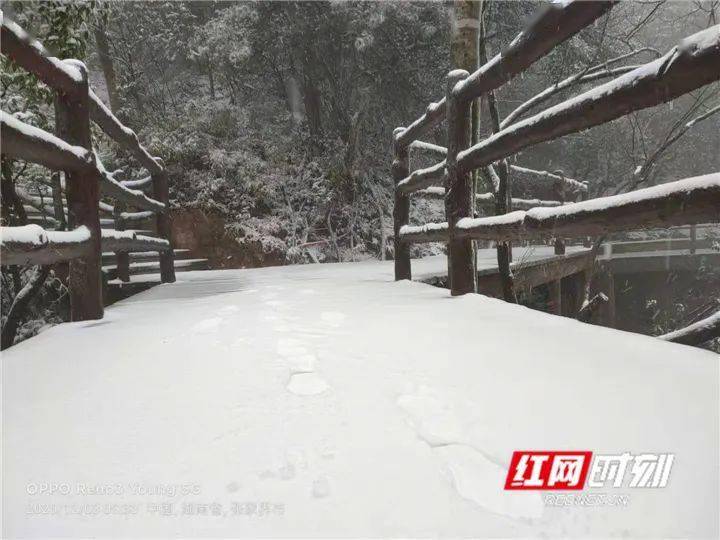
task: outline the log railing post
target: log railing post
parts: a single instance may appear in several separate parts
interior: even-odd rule
[[[447,75],[446,86],[447,148],[445,186],[445,209],[449,230],[448,253],[448,278],[451,294],[455,296],[477,291],[477,278],[474,241],[470,239],[454,239],[455,225],[460,218],[473,217],[474,199],[472,176],[469,171],[460,169],[457,164],[457,153],[469,146],[471,134],[471,102],[458,100],[453,94],[452,90],[458,82],[465,79],[469,74],[464,70],[453,70]]]
[[[99,216],[99,181],[97,169],[90,167],[80,170],[65,170],[69,228],[74,229],[84,224],[91,232],[90,247],[84,257],[70,260],[69,269],[70,320],[77,321],[103,318],[102,278],[101,273],[101,234]],[[73,66],[82,73],[82,82],[78,84],[80,91],[72,97],[59,92],[57,102],[57,129],[62,138],[72,144],[92,150],[88,97],[88,85],[87,70],[82,62],[72,61]]]
[[[129,271],[129,252],[125,251],[119,252],[115,252],[116,266],[116,277],[124,282],[130,282]],[[122,216],[122,212],[126,209],[125,204],[119,201],[116,201],[113,214],[114,220],[114,228],[118,231],[125,231],[125,221]]]
[[[161,280],[164,283],[170,283],[175,282],[174,257],[170,220],[169,190],[167,173],[164,169],[160,172],[152,174],[153,191],[155,199],[165,204],[165,209],[157,213],[156,218],[156,231],[159,236],[168,240],[171,247],[167,250],[159,253]]]
[[[394,266],[395,280],[411,279],[410,244],[401,241],[400,232],[401,227],[408,224],[409,218],[410,199],[409,195],[399,193],[396,188],[394,196],[393,220],[394,224]],[[408,147],[398,143],[396,137],[404,128],[396,128],[393,133],[393,149],[392,176],[395,184],[409,175]]]

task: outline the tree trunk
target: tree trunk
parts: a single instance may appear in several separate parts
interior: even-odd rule
[[[0,181],[0,195],[3,201],[3,217],[7,225],[12,225],[16,224],[23,225],[27,224],[27,216],[23,205],[16,193],[13,178],[11,162],[6,157],[2,161],[2,178]],[[10,214],[11,210],[14,215],[14,220]]]
[[[111,109],[116,116],[120,108],[120,103],[113,60],[110,51],[105,24],[101,21],[94,29],[94,35],[97,48],[98,56],[105,80]]]
[[[512,255],[512,242],[498,242],[496,247],[499,273],[501,280],[504,300],[508,302],[517,303],[517,299],[514,288],[514,280],[511,269]],[[495,215],[507,214],[512,211],[512,194],[508,164],[504,161],[497,164],[496,171],[499,179],[495,199]],[[493,133],[497,133],[500,129],[499,115],[494,90],[487,93],[487,102],[491,120]],[[484,15],[487,2],[483,2],[482,18],[480,20],[480,35],[479,56],[483,64],[488,62],[487,46],[485,37],[486,33]]]

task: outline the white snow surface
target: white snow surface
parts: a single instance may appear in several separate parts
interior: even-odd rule
[[[636,537],[718,537],[718,357],[710,352],[552,316],[478,295],[451,298],[447,291],[418,282],[392,282],[392,262],[372,262],[180,273],[177,283],[161,285],[109,307],[103,320],[59,325],[2,353],[4,537],[440,537]],[[502,489],[512,451],[528,449],[676,453],[668,488],[619,490],[631,497],[628,507],[548,507],[537,492],[506,492]],[[135,516],[35,514],[29,509],[51,504],[138,504]],[[233,515],[233,503],[272,504],[269,515]],[[222,515],[183,515],[183,504],[222,504]],[[439,270],[446,262],[442,256],[413,262],[418,275]],[[71,494],[35,494],[46,482],[69,486]],[[123,491],[91,495],[77,490],[105,486]],[[161,503],[172,503],[172,516],[150,510]],[[184,494],[179,486],[198,485],[197,494]],[[135,495],[132,486],[152,493]]]

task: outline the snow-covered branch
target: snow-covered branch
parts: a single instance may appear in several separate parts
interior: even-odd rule
[[[523,210],[539,207],[554,207],[562,205],[561,201],[549,200],[512,198],[512,207]],[[416,195],[424,196],[430,198],[437,198],[441,199],[445,197],[445,188],[432,186],[415,192]],[[495,202],[495,194],[490,192],[476,194],[476,201],[481,207],[494,208]]]
[[[700,345],[715,338],[720,337],[720,310],[712,315],[686,327],[660,336],[658,338],[671,342],[689,345]]]

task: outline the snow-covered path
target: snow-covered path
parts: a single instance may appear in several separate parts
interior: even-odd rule
[[[419,283],[392,282],[392,262],[363,263],[184,273],[176,284],[160,286],[110,307],[101,321],[61,325],[9,350],[2,356],[4,537],[111,536],[367,537],[372,536],[581,536],[718,537],[718,357],[712,353],[555,317],[477,295],[453,298],[444,290]],[[629,494],[628,507],[546,507],[538,492],[505,492],[502,487],[513,449],[676,453],[669,485],[666,489],[604,489],[599,492]],[[54,483],[55,494],[43,493]]]

